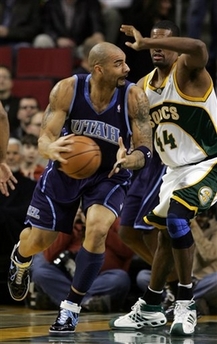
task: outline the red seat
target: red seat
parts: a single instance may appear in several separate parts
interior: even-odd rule
[[[0,46],[0,64],[3,65],[7,66],[11,71],[12,72],[13,72],[12,67],[13,69],[13,61],[12,48],[8,46]]]
[[[45,110],[45,109],[49,102],[49,95],[52,88],[54,84],[52,79],[42,79],[44,80],[38,79],[14,79],[13,81],[13,85],[12,94],[19,97],[30,96],[31,96],[35,97],[38,101],[40,105],[41,110]]]
[[[21,48],[18,50],[16,64],[16,78],[33,78],[31,77],[40,78],[52,78],[57,80],[71,76],[73,67],[73,59],[72,50],[69,48],[34,48],[31,47],[27,48]]]

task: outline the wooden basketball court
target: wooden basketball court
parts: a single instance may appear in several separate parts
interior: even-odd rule
[[[111,344],[115,343],[132,344],[149,344],[153,343],[158,344],[212,344],[217,343],[217,316],[204,316],[199,319],[196,334],[192,337],[172,337],[168,334],[169,328],[169,324],[160,328],[152,329],[146,329],[142,331],[127,332],[110,330],[107,322],[118,314],[111,314],[81,313],[79,323],[74,334],[69,337],[53,337],[49,336],[48,331],[49,327],[56,317],[58,311],[42,311],[29,309],[24,306],[12,306],[2,305],[0,308],[0,343],[56,343],[60,344],[64,343],[81,344]]]

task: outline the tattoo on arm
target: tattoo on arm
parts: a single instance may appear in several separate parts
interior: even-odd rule
[[[139,98],[137,102],[136,114],[136,118],[139,122],[140,123],[144,123],[148,121],[149,119],[149,104],[148,100],[143,98]]]
[[[45,129],[49,120],[50,117],[51,119],[52,113],[50,106],[48,106],[48,107],[45,111],[41,126],[43,130],[44,129]]]
[[[150,125],[149,116],[149,109],[150,109],[148,100],[145,96],[139,98],[137,102],[134,120],[134,124],[136,127],[138,132],[138,136],[143,139],[142,140],[141,144],[143,144],[149,148],[151,151],[152,149],[152,130]]]
[[[142,166],[143,168],[144,162],[144,154],[140,151],[135,151],[137,150],[133,151],[133,153],[132,153],[134,157],[134,162],[132,166],[133,169],[136,170],[141,168]]]

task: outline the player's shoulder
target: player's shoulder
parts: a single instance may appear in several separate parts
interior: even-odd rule
[[[50,104],[54,105],[54,103],[56,107],[64,107],[64,108],[70,105],[71,100],[73,96],[76,83],[76,78],[72,77],[71,77],[60,80],[56,83],[51,91],[49,99],[50,100]]]
[[[144,85],[145,79],[147,77],[143,76],[144,77],[140,78],[136,84],[136,85],[142,89],[144,89]]]
[[[147,101],[147,97],[145,92],[143,88],[136,84],[132,85],[132,86],[129,91],[129,100],[135,99],[138,100],[142,100],[140,101],[144,100]]]
[[[72,92],[74,89],[76,82],[76,77],[74,76],[69,77],[64,79],[62,79],[55,84],[52,90],[52,95],[63,96],[67,94],[68,93],[72,93]]]
[[[68,87],[74,85],[77,80],[77,76],[75,75],[69,77],[68,78],[62,79],[58,82],[57,83],[56,85],[59,87]]]

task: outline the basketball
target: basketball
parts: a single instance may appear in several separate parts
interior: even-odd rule
[[[100,148],[95,141],[88,137],[84,136],[74,136],[73,139],[74,143],[72,145],[72,152],[68,153],[61,153],[61,156],[69,162],[66,164],[60,164],[61,170],[69,176],[69,177],[77,179],[82,179],[87,178],[91,176],[96,172],[99,167],[101,163],[101,152]]]

